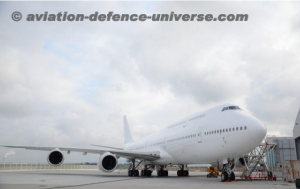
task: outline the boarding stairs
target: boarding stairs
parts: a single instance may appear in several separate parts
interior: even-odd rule
[[[243,171],[240,177],[243,179],[247,179],[251,180],[256,179],[261,179],[276,180],[276,176],[274,179],[274,177],[268,166],[266,162],[266,158],[269,154],[273,148],[275,148],[276,144],[271,140],[267,140],[265,139],[263,143],[262,143],[254,149],[249,153],[244,155],[243,157],[239,158],[239,162],[241,165],[243,169]],[[256,173],[253,177],[252,173],[256,170]]]

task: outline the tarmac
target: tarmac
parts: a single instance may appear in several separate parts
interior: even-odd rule
[[[57,189],[61,188],[68,189],[100,189],[104,188],[115,189],[140,189],[149,188],[170,189],[195,189],[199,188],[204,189],[236,189],[240,188],[263,189],[283,189],[296,188],[294,183],[285,182],[280,178],[275,181],[239,181],[227,183],[221,182],[219,178],[206,178],[206,173],[200,172],[190,172],[190,177],[177,177],[176,172],[169,171],[169,177],[157,177],[156,172],[153,172],[152,177],[128,177],[126,170],[118,174],[118,171],[111,173],[104,173],[100,171],[92,170],[43,170],[39,171],[0,171],[0,189]]]

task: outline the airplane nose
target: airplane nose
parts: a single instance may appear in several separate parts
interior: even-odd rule
[[[261,142],[265,137],[267,132],[267,130],[264,124],[261,122],[257,120],[256,120],[254,121],[253,121],[251,125],[248,126],[249,129],[248,130],[250,136],[253,140]]]

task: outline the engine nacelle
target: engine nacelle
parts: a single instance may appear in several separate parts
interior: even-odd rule
[[[56,149],[52,150],[49,154],[47,158],[48,164],[52,166],[59,166],[63,163],[64,159],[64,157],[62,153],[59,149]]]
[[[114,155],[108,152],[106,153],[105,153],[99,158],[99,162],[98,167],[99,169],[105,172],[111,172],[115,170],[117,166],[118,162],[117,157]]]

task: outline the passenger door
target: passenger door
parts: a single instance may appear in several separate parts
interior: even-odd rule
[[[198,143],[202,143],[202,127],[198,127],[197,138]]]

